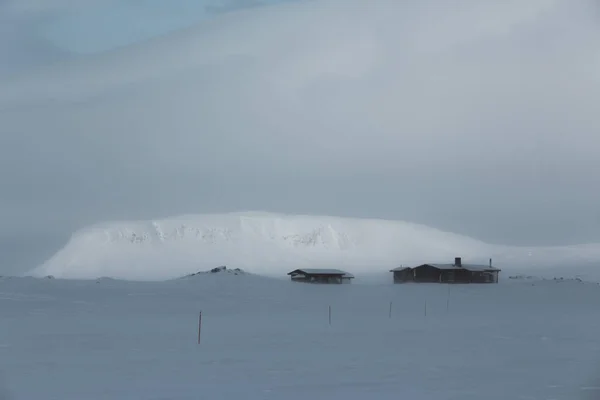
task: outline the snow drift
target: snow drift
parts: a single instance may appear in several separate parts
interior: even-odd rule
[[[302,267],[334,267],[365,275],[386,275],[388,269],[403,264],[452,261],[455,256],[461,256],[468,262],[487,262],[491,257],[500,268],[572,266],[600,260],[600,245],[557,248],[522,248],[491,245],[468,237],[402,221],[277,214],[256,212],[238,213],[194,215],[150,221],[108,223],[92,226],[75,233],[67,245],[49,260],[32,272],[36,276],[52,275],[59,278],[76,278],[93,279],[101,276],[137,280],[156,280],[172,278],[224,265],[263,275],[284,277],[291,269]]]

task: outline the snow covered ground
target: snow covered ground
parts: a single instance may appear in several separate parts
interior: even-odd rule
[[[235,212],[237,213],[188,215],[159,220],[110,222],[88,227],[74,233],[69,243],[46,262],[31,273],[39,277],[50,275],[60,278],[91,279],[104,276],[132,280],[163,280],[222,265],[272,277],[281,277],[294,268],[341,268],[356,275],[358,280],[387,281],[388,270],[402,264],[414,265],[426,262],[452,262],[457,255],[467,262],[488,264],[490,257],[496,266],[503,270],[503,275],[523,274],[547,277],[559,276],[600,281],[600,244],[556,247],[520,247],[493,245],[468,237],[402,221],[307,215],[289,215],[261,212]]]
[[[390,181],[401,192],[390,196],[395,203],[425,181],[445,202],[477,198],[475,205],[484,216],[487,193],[492,199],[500,193],[506,216],[532,208],[527,195],[541,190],[527,178],[535,165],[556,165],[557,160],[577,160],[563,177],[579,199],[595,199],[597,23],[584,2],[537,1],[524,8],[520,0],[465,11],[431,7],[435,2],[320,0],[228,13],[198,25],[204,9],[159,23],[147,14],[131,33],[127,5],[71,9],[75,1],[5,0],[0,6],[13,11],[2,18],[0,52],[13,62],[0,68],[20,74],[0,76],[1,164],[8,172],[20,167],[17,183],[3,183],[3,193],[22,193],[24,182],[44,189],[48,208],[35,208],[40,196],[16,197],[1,209],[3,223],[19,227],[25,216],[39,225],[65,220],[57,205],[67,204],[82,215],[95,214],[95,203],[133,203],[130,212],[156,200],[190,199],[186,209],[198,207],[197,186],[241,201],[231,210],[252,198],[251,193],[271,186],[288,193],[303,181],[317,180],[326,173],[327,185],[351,177],[357,165],[373,176],[404,170]],[[281,399],[598,399],[600,386],[600,285],[552,276],[599,278],[600,245],[549,248],[495,246],[459,235],[403,222],[259,213],[178,217],[160,221],[122,222],[85,228],[33,274],[94,280],[0,278],[0,400]],[[406,262],[449,261],[462,255],[466,262],[486,262],[490,256],[503,269],[499,285],[392,285],[387,268]],[[356,283],[341,286],[296,285],[282,278],[292,266],[332,266],[355,272]],[[270,276],[203,273],[186,279],[146,282],[94,279],[103,276],[145,280],[171,278],[225,263]],[[34,18],[23,26],[9,18],[31,9],[68,6],[71,11],[43,23]],[[197,317],[203,311],[202,343],[197,345]],[[351,202],[355,196],[336,191],[336,203]],[[361,189],[368,198],[387,197],[387,192]],[[259,180],[275,167],[281,176],[270,181]],[[136,42],[137,44],[91,56],[66,53],[95,53]],[[519,273],[551,279],[507,279]],[[548,142],[522,132],[548,132]],[[478,187],[477,196],[464,196],[464,187]],[[294,201],[293,193],[276,199],[280,204]],[[521,191],[500,183],[521,181]],[[323,190],[310,190],[319,206]],[[239,4],[240,1],[212,1],[211,5]],[[559,198],[551,183],[547,199]],[[507,114],[524,118],[507,124]]]
[[[268,399],[411,399],[418,400],[595,399],[600,395],[598,378],[600,357],[600,285],[574,281],[505,280],[496,285],[396,285],[390,284],[310,285],[254,276],[216,273],[162,282],[128,282],[109,279],[86,281],[25,278],[0,279],[0,378],[7,399],[99,400]],[[197,319],[200,309],[203,313],[201,344],[197,344]],[[332,325],[328,323],[328,306],[332,306]],[[387,315],[392,301],[392,319]]]

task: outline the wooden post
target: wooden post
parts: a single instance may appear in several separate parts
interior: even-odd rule
[[[389,307],[389,318],[392,318],[392,302],[390,302]]]
[[[201,333],[202,317],[202,313],[200,310],[199,314],[198,323],[198,344],[200,344],[201,340]]]
[[[329,325],[331,325],[331,306],[329,306]]]

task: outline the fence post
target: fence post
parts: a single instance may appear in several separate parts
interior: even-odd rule
[[[200,344],[201,339],[201,335],[202,317],[202,313],[200,310],[199,314],[198,323],[198,344]]]

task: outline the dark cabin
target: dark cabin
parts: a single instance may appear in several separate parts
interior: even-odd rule
[[[500,269],[493,267],[491,258],[489,265],[463,264],[461,257],[456,257],[453,264],[423,264],[413,268],[407,267],[400,267],[389,271],[393,273],[394,283],[416,282],[423,283],[498,283]]]
[[[395,269],[390,270],[393,274],[394,283],[401,283],[414,281],[414,275],[413,268],[401,266]]]
[[[313,283],[332,284],[347,284],[351,282],[351,279],[355,279],[353,275],[343,271],[335,269],[298,269],[286,274],[291,276],[291,280],[295,282]]]

